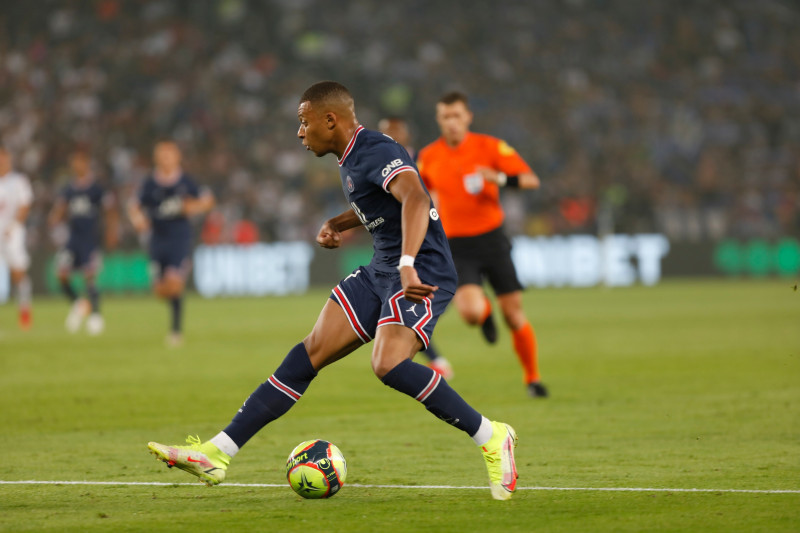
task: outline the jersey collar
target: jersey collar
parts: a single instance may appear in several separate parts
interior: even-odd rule
[[[362,126],[360,124],[355,131],[344,152],[342,156],[338,161],[340,167],[343,165],[345,160],[348,156],[352,150],[356,141],[356,139],[360,132],[366,129]]]
[[[167,175],[162,174],[156,169],[153,170],[153,177],[155,182],[160,185],[165,187],[169,187],[174,185],[178,183],[180,179],[183,174],[183,170],[180,166],[173,174]]]
[[[457,151],[464,147],[471,138],[473,136],[473,132],[467,131],[465,135],[462,139],[460,143],[455,146],[451,146],[445,139],[442,135],[440,138],[442,143],[444,147],[450,151]]]

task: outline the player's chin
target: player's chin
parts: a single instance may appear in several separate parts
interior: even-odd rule
[[[321,157],[327,153],[328,152],[323,152],[315,149],[309,145],[304,144],[306,151],[310,151],[317,157]]]

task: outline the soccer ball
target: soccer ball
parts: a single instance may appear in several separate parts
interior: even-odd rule
[[[294,448],[288,458],[286,466],[287,479],[291,487],[296,493],[304,498],[313,499],[329,498],[338,492],[345,482],[347,471],[346,461],[338,447],[327,441],[318,439],[303,442]]]

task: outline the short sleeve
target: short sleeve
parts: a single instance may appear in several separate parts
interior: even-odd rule
[[[155,187],[155,183],[152,178],[148,178],[139,186],[139,190],[136,194],[135,198],[139,205],[143,207],[152,207],[153,202],[153,187]]]
[[[193,198],[198,198],[200,195],[200,188],[193,178],[187,177],[185,178],[186,192],[187,195]]]
[[[145,206],[148,204],[147,200],[149,196],[149,180],[142,183],[135,197],[138,202],[141,206]]]
[[[20,204],[26,206],[30,205],[33,201],[33,193],[32,188],[30,182],[26,177],[22,176],[19,180],[19,194]]]
[[[417,175],[417,170],[407,151],[400,145],[395,142],[391,143],[382,143],[378,145],[371,159],[377,171],[369,173],[369,180],[380,186],[384,191],[389,192],[389,184],[395,177],[404,172],[409,171],[413,172]]]
[[[496,159],[497,170],[509,175],[516,175],[532,171],[528,164],[522,158],[514,148],[509,145],[505,140],[495,139],[496,145]]]
[[[433,184],[429,178],[426,173],[426,167],[424,153],[426,152],[421,152],[417,161],[417,166],[419,174],[425,186],[429,191],[434,189]]]

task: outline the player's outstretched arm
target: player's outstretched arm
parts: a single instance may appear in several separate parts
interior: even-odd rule
[[[18,223],[22,225],[26,223],[31,208],[31,204],[29,203],[19,207],[16,213],[15,218]]]
[[[341,246],[341,232],[357,227],[362,224],[355,211],[349,210],[341,214],[326,221],[319,230],[317,237],[317,241],[320,246],[331,249]]]
[[[209,190],[205,190],[196,198],[184,198],[183,201],[182,207],[184,215],[189,216],[193,216],[208,213],[215,205],[215,197]]]
[[[497,184],[502,187],[508,185],[523,189],[536,189],[540,187],[540,181],[537,175],[533,172],[524,172],[514,176],[510,176],[502,172],[490,167],[481,167],[477,169],[483,176],[485,180]]]
[[[66,211],[67,206],[66,202],[63,198],[59,196],[56,200],[53,206],[48,215],[47,222],[48,220],[48,226],[51,230],[60,223],[64,218]]]
[[[401,223],[402,227],[402,255],[415,257],[419,250],[426,235],[430,218],[430,198],[423,188],[416,173],[411,171],[406,171],[398,175],[390,182],[389,187],[390,192],[402,205]],[[433,298],[433,294],[439,287],[423,284],[418,276],[416,269],[412,266],[403,266],[400,270],[401,281],[404,291],[404,298],[415,303],[420,303],[424,297]]]
[[[127,213],[133,227],[138,234],[141,235],[145,233],[149,230],[149,223],[138,201],[132,200],[127,207]]]
[[[25,205],[21,205],[17,210],[14,217],[14,221],[18,223],[19,225],[24,226],[26,222],[31,207],[30,203]],[[6,235],[10,235],[12,231],[14,225],[9,225],[5,231]]]

